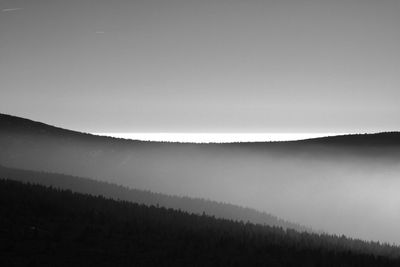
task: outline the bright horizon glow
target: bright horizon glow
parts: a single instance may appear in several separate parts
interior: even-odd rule
[[[255,142],[278,141],[288,141],[299,140],[322,137],[339,135],[346,134],[344,133],[92,133],[96,135],[135,140],[148,141],[171,142],[194,143],[220,143],[243,142]]]

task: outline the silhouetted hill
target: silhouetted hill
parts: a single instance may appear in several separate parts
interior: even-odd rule
[[[24,134],[29,133],[33,135],[52,135],[57,134],[67,136],[73,136],[88,137],[93,135],[88,134],[61,128],[49,125],[44,123],[31,120],[15,116],[4,114],[0,114],[0,124],[2,132],[16,134]],[[97,138],[103,138],[102,136]]]
[[[204,216],[195,215],[170,209],[152,207],[86,195],[35,185],[25,185],[19,182],[0,179],[0,266],[198,266],[294,266],[298,267],[331,266],[357,266],[361,267],[378,266],[400,266],[400,249],[396,247],[335,236],[300,233],[275,227],[241,223]]]
[[[232,143],[235,144],[252,144],[256,145],[267,144],[313,144],[354,146],[400,146],[400,132],[381,132],[383,133],[366,134],[353,134],[314,138],[296,141],[261,142],[256,142]],[[52,135],[56,134],[63,135],[66,137],[79,137],[94,140],[94,139],[101,140],[108,140],[132,142],[143,142],[141,141],[129,140],[118,138],[100,136],[69,130],[24,118],[0,113],[0,127],[2,132],[17,133],[26,134],[28,131],[30,134],[47,135]],[[153,143],[174,143],[172,142],[150,142]],[[144,143],[150,143],[148,140]]]
[[[293,229],[299,231],[306,231],[311,232],[312,230],[302,226],[284,221],[272,215],[252,209],[208,200],[185,197],[172,196],[140,190],[125,187],[105,182],[97,181],[90,179],[52,173],[37,172],[24,170],[19,170],[0,166],[0,178],[20,181],[26,183],[39,184],[65,190],[97,196],[102,196],[113,199],[133,202],[150,206],[150,205],[170,208],[196,214],[205,214],[219,218],[223,218],[232,220],[256,223]]]
[[[400,232],[396,223],[400,220],[400,215],[395,205],[387,203],[399,203],[400,199],[395,188],[400,188],[400,158],[399,133],[386,133],[367,135],[351,135],[313,139],[291,142],[232,143],[228,144],[191,144],[136,141],[90,135],[58,128],[24,119],[6,115],[0,115],[0,165],[13,168],[56,173],[89,178],[132,188],[166,194],[213,200],[252,208],[275,215],[280,218],[330,232],[371,240],[380,240],[400,244]]]
[[[304,143],[308,143],[328,145],[353,146],[367,146],[371,147],[378,146],[387,146],[391,147],[400,146],[400,132],[380,132],[382,133],[368,134],[360,134],[342,135],[327,137],[317,138],[305,140],[301,141]]]

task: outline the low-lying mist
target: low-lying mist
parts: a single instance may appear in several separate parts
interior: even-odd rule
[[[267,153],[263,154],[228,150],[225,155],[218,153],[214,155],[196,153],[194,147],[192,153],[154,153],[154,157],[149,156],[135,161],[139,164],[130,165],[140,178],[137,186],[146,187],[159,192],[165,192],[170,194],[187,195],[207,198],[250,207],[269,212],[279,217],[331,233],[341,234],[371,240],[400,243],[400,233],[397,229],[400,221],[400,195],[396,192],[400,186],[400,166],[390,162],[368,159],[361,161],[350,158],[338,160],[325,158],[321,159],[306,156],[302,158],[289,156],[282,158]],[[122,175],[128,177],[127,172]],[[129,183],[128,179],[123,183]]]
[[[273,214],[286,220],[291,221],[330,233],[371,240],[400,244],[400,232],[398,226],[400,219],[400,155],[398,147],[356,147],[287,143],[219,144],[186,144],[128,141],[93,136],[77,137],[63,137],[51,135],[1,134],[0,164],[11,167],[62,173],[91,178],[136,188],[174,195],[204,198],[250,207]]]

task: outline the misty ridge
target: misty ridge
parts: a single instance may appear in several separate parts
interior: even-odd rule
[[[272,214],[282,221],[292,222],[291,226],[324,231],[333,234],[343,234],[350,237],[400,244],[400,234],[398,230],[400,197],[397,191],[400,186],[400,134],[396,132],[365,135],[354,135],[285,142],[232,143],[226,144],[198,144],[137,141],[95,136],[63,129],[24,119],[6,115],[0,115],[0,157],[1,171],[13,176],[18,170],[35,171],[30,177],[46,177],[47,181],[51,180],[50,174],[38,174],[38,172],[58,173],[72,176],[85,177],[134,189],[175,196],[205,199],[232,204],[233,219],[252,221],[251,216]],[[44,184],[73,189],[41,180]],[[168,197],[162,197],[166,204]],[[251,212],[244,216],[246,210]]]
[[[132,189],[114,184],[94,180],[90,179],[52,173],[38,172],[8,168],[0,166],[0,178],[13,180],[31,184],[39,184],[51,187],[96,196],[102,196],[113,199],[127,201],[150,206],[165,207],[201,215],[205,214],[219,218],[245,222],[250,222],[265,225],[280,227],[284,229],[291,229],[302,232],[302,231],[313,232],[313,230],[296,224],[284,221],[270,214],[260,212],[256,210],[233,205],[226,203],[221,203],[209,200],[191,198],[166,195],[142,190]]]

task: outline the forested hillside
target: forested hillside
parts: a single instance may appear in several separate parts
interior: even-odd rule
[[[205,216],[196,215],[170,209],[141,205],[92,196],[36,185],[27,185],[20,182],[0,179],[0,255],[0,266],[7,266],[297,266],[311,267],[316,266],[358,266],[362,267],[375,266],[400,266],[400,248],[390,246],[364,242],[341,237],[304,233],[273,227],[242,223]]]
[[[89,194],[96,196],[100,195],[118,200],[123,200],[141,204],[158,206],[176,209],[197,214],[205,214],[222,218],[255,223],[264,224],[286,228],[294,229],[298,231],[307,231],[311,232],[312,230],[303,226],[293,223],[287,222],[272,215],[249,208],[246,208],[226,203],[221,203],[209,200],[191,198],[187,197],[172,196],[148,191],[139,190],[86,178],[83,178],[60,174],[30,171],[7,168],[0,165],[0,178],[39,184],[56,188],[71,190],[74,192]]]

